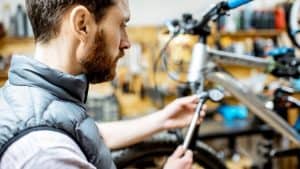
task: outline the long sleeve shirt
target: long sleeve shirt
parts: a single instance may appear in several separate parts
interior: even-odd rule
[[[5,152],[1,159],[0,164],[0,169],[64,169],[97,169],[90,163],[89,163],[77,144],[70,138],[66,135],[57,132],[44,130],[42,131],[38,131],[32,132],[24,136],[12,144]]]

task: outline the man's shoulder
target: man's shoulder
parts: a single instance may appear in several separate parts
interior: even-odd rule
[[[70,101],[64,100],[61,99],[54,94],[53,94],[49,91],[36,87],[26,86],[19,86],[11,85],[7,84],[0,89],[0,104],[6,104],[5,108],[9,108],[7,106],[11,108],[16,107],[20,108],[21,107],[30,109],[35,108],[39,109],[38,110],[33,112],[42,111],[57,110],[61,111],[61,109],[67,110],[71,110],[71,112],[74,108],[77,112],[80,111],[84,112],[85,108],[81,105]],[[19,106],[14,106],[14,104],[16,104]],[[53,109],[51,108],[54,107]]]
[[[32,102],[34,99],[41,100],[42,97],[44,101],[45,100],[51,100],[55,99],[55,96],[50,93],[39,88],[35,87],[20,85],[12,85],[7,82],[2,88],[1,86],[0,93],[1,99],[3,99],[7,101],[9,103],[22,102],[26,103],[27,102]]]

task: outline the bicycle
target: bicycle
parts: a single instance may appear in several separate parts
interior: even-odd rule
[[[227,11],[245,4],[252,0],[230,0],[218,3],[204,14],[200,21],[193,19],[191,15],[184,15],[183,21],[174,21],[168,25],[173,35],[166,45],[175,37],[179,34],[183,33],[197,35],[200,37],[199,42],[195,45],[189,70],[188,79],[190,85],[193,92],[201,95],[204,91],[204,82],[209,81],[223,86],[225,90],[229,92],[250,109],[253,113],[276,131],[293,142],[299,147],[300,145],[300,135],[284,120],[278,115],[271,110],[267,109],[260,99],[248,88],[229,74],[219,69],[218,64],[230,64],[256,68],[262,68],[279,76],[291,77],[300,75],[299,70],[286,72],[281,70],[289,69],[288,65],[279,64],[272,60],[267,60],[259,58],[211,49],[206,45],[208,36],[210,35],[210,30],[208,22],[221,16],[227,15]],[[204,143],[197,139],[200,127],[191,123],[187,137],[184,139],[180,133],[160,135],[144,142],[113,153],[116,165],[120,168],[161,168],[165,158],[156,158],[162,156],[168,156],[180,144],[184,141],[184,145],[194,151],[194,161],[196,165],[208,169],[223,169],[227,168],[223,161],[217,156],[215,151]],[[163,61],[167,69],[167,62],[164,56]],[[177,78],[170,74],[171,78]],[[195,117],[199,113],[196,110]]]

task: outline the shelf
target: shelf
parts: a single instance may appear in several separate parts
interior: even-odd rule
[[[271,29],[273,30],[256,30],[246,31],[230,32],[222,32],[217,36],[224,37],[238,38],[257,37],[261,37],[270,38],[275,37],[280,35],[285,31],[283,30],[275,30]]]
[[[0,39],[0,55],[5,56],[9,56],[12,54],[32,54],[34,50],[34,44],[35,46],[34,39],[35,38],[29,37],[22,38],[14,37],[5,37]]]
[[[34,41],[33,37],[23,37],[25,38],[19,37],[3,37],[5,38],[1,38],[0,41],[0,47],[1,45],[10,44],[17,44],[15,43],[19,44],[34,43]]]
[[[0,70],[0,80],[5,79],[8,77],[8,70]]]

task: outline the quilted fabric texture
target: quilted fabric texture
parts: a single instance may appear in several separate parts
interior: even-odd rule
[[[86,112],[85,104],[88,88],[88,82],[85,75],[74,76],[54,70],[31,58],[23,56],[14,56],[12,60],[11,67],[9,73],[9,79],[5,85],[0,89],[0,158],[9,145],[19,138],[32,131],[41,130],[53,130],[64,133],[71,137],[81,148],[88,160],[98,168],[114,169],[115,167],[108,149],[105,145],[97,127],[93,119],[89,118]]]

